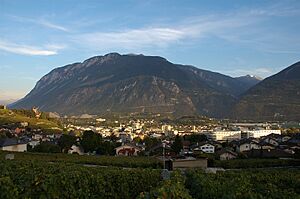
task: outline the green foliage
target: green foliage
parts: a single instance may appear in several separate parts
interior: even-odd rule
[[[193,134],[185,136],[184,135],[184,140],[187,140],[191,142],[192,143],[203,142],[208,140],[206,136],[207,135],[202,134],[198,134],[194,133]]]
[[[101,135],[92,131],[84,131],[83,134],[82,138],[80,142],[80,143],[83,148],[85,152],[93,152],[97,150],[101,143],[102,139]]]
[[[58,163],[52,164],[40,162],[24,161],[8,161],[0,163],[0,185],[6,184],[0,187],[0,190],[8,194],[7,197],[16,198],[17,193],[19,198],[116,198],[129,199],[137,197],[141,191],[150,191],[152,187],[156,187],[161,179],[159,170],[141,169],[132,169],[128,170],[112,168],[96,168],[86,167],[79,165]]]
[[[48,142],[41,142],[40,144],[36,146],[32,149],[30,150],[33,152],[48,153],[60,153],[61,151],[60,147],[58,145]]]
[[[186,187],[190,190],[190,194],[196,199],[217,199],[221,198],[232,199],[242,199],[247,198],[254,199],[258,198],[277,199],[294,199],[300,197],[300,170],[296,169],[292,170],[274,170],[248,170],[240,171],[222,172],[215,174],[207,174],[202,171],[188,171],[187,174]]]
[[[0,198],[3,199],[7,199],[16,198],[18,196],[18,192],[17,189],[10,178],[11,177],[1,177],[0,175]]]
[[[180,154],[178,153],[182,150],[183,146],[181,137],[178,135],[176,135],[174,142],[171,147],[171,148],[176,154]]]
[[[290,166],[300,166],[300,160],[292,159],[235,159],[233,160],[223,160],[225,161],[215,160],[213,164],[213,166],[217,167],[221,167],[226,169],[230,169],[249,168],[258,168],[271,167]]]
[[[185,182],[183,176],[177,171],[171,174],[173,175],[172,176],[170,180],[166,180],[160,183],[159,187],[158,187],[150,192],[142,192],[138,198],[139,199],[188,199],[192,199],[192,198],[189,194],[188,190],[185,187]]]
[[[162,168],[162,163],[157,159],[149,157],[137,157],[115,156],[97,156],[89,155],[91,156],[83,155],[70,154],[56,153],[52,154],[46,153],[18,153],[16,152],[14,153],[16,161],[17,160],[23,161],[32,160],[44,162],[70,163],[77,164],[88,164],[104,166],[126,167],[127,168]],[[4,159],[6,154],[11,153],[11,152],[0,152],[0,160]]]
[[[115,155],[115,148],[121,145],[119,144],[121,143],[116,143],[108,141],[103,141],[105,142],[101,142],[100,146],[98,146],[97,150],[97,154],[104,155]]]
[[[144,144],[145,142],[145,147],[146,151],[150,150],[151,148],[159,144],[161,141],[156,138],[152,138],[148,136],[144,136],[146,137],[143,139]]]
[[[78,139],[74,136],[66,134],[61,134],[63,135],[59,138],[58,143],[58,144],[62,150],[62,151],[66,152],[70,149],[72,145],[76,143],[76,139]]]

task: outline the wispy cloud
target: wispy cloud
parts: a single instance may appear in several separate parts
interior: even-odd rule
[[[36,23],[46,27],[54,29],[63,31],[68,32],[70,31],[66,28],[60,25],[55,24],[44,20],[39,20],[34,22]]]
[[[67,32],[69,32],[69,29],[61,25],[56,24],[51,22],[44,19],[34,19],[26,17],[24,17],[13,15],[9,15],[10,18],[16,21],[24,23],[32,23],[43,26],[48,28],[62,31]]]
[[[108,50],[115,48],[132,50],[133,49],[144,49],[150,47],[155,47],[164,48],[176,43],[191,42],[195,39],[203,38],[209,36],[216,36],[223,29],[235,28],[247,25],[249,21],[247,23],[241,19],[237,18],[229,18],[221,19],[215,16],[210,17],[196,17],[185,20],[177,24],[161,25],[132,29],[128,29],[120,31],[104,32],[94,32],[72,35],[71,37],[73,41],[81,45],[98,49],[100,48]]]
[[[115,47],[121,47],[129,49],[135,48],[143,46],[147,47],[148,46],[158,46],[162,47],[166,46],[170,43],[177,41],[181,39],[185,36],[185,33],[180,30],[169,28],[144,28],[140,29],[134,29],[117,32],[98,32],[76,35],[73,40],[82,44],[86,44],[90,46],[97,47],[97,46],[108,47],[112,48]]]
[[[274,16],[292,16],[297,15],[297,9],[288,7],[279,9],[279,6],[271,6],[273,7],[245,10],[239,10],[235,12],[225,13],[221,13],[210,15],[203,15],[191,17],[185,19],[174,23],[153,25],[131,29],[118,30],[114,31],[99,31],[72,35],[72,40],[85,47],[105,50],[116,49],[137,50],[154,47],[162,48],[167,47],[173,44],[191,45],[196,40],[211,38],[218,38],[227,41],[231,43],[246,46],[258,50],[267,52],[268,51],[281,52],[288,53],[279,43],[278,39],[272,40],[265,35],[273,30],[269,30],[266,26],[260,26]],[[283,33],[278,32],[278,37],[282,37]],[[264,27],[266,28],[261,28],[257,29],[257,27]]]
[[[57,54],[57,50],[43,49],[40,48],[35,46],[22,45],[8,42],[2,41],[0,39],[0,50],[16,54],[27,55],[37,55],[46,56],[53,55]]]

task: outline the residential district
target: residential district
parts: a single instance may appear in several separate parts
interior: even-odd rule
[[[6,151],[23,152],[66,153],[84,155],[139,156],[153,156],[165,160],[191,160],[208,159],[227,160],[241,158],[299,158],[300,146],[300,137],[299,128],[288,128],[282,123],[236,123],[221,121],[210,119],[191,121],[187,122],[167,121],[152,119],[126,119],[121,121],[97,117],[81,118],[73,118],[61,119],[64,131],[59,133],[48,133],[40,129],[31,128],[29,122],[22,122],[1,124],[0,129],[0,150]],[[197,167],[197,165],[186,165],[182,167]]]

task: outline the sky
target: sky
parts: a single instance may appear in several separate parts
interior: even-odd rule
[[[35,85],[40,78],[57,67],[76,62],[81,62],[90,57],[115,52],[126,54],[132,53],[148,55],[159,55],[174,63],[193,65],[199,68],[222,73],[234,77],[249,74],[265,78],[300,60],[300,0],[253,0],[249,1],[239,0],[109,0],[80,0],[0,0],[0,99],[17,99],[26,95]]]

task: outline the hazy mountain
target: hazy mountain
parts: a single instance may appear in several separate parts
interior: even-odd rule
[[[252,87],[258,83],[262,80],[262,78],[252,75],[248,75],[244,76],[236,77],[235,79],[243,83],[248,89]]]
[[[12,105],[13,108],[30,108],[37,105],[41,110],[61,113],[66,114],[100,114],[113,112],[116,113],[127,113],[146,112],[179,115],[185,115],[200,114],[210,116],[221,117],[229,112],[230,108],[236,102],[237,96],[248,89],[248,84],[231,77],[189,66],[173,64],[161,57],[155,56],[131,55],[121,55],[116,53],[112,53],[104,56],[98,56],[88,59],[81,63],[76,63],[55,69],[40,79],[32,91],[26,97]]]
[[[235,107],[233,113],[233,117],[241,119],[269,120],[300,120],[300,62],[297,62],[289,67],[274,75],[262,81],[247,91],[241,98]]]
[[[17,101],[17,99],[0,99],[0,105],[7,105],[13,103]]]

